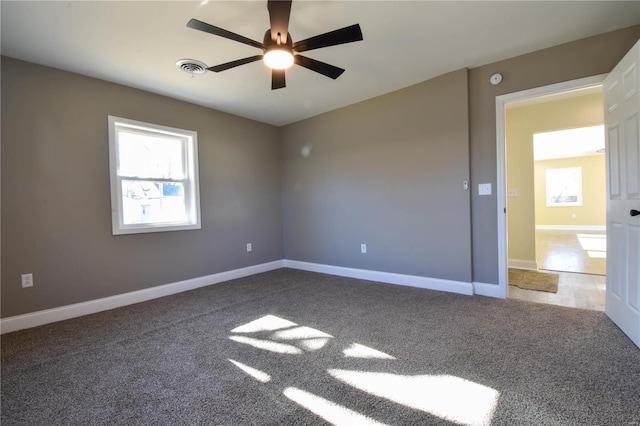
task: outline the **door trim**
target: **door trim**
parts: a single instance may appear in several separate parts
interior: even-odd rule
[[[607,74],[598,75],[535,88],[496,96],[496,136],[497,170],[496,195],[497,202],[498,260],[498,288],[497,297],[506,299],[508,292],[507,228],[506,213],[506,171],[505,110],[508,103],[557,94],[565,92],[602,85],[603,81]]]

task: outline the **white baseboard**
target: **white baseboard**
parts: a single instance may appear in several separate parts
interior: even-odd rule
[[[0,334],[6,333],[99,312],[154,299],[222,282],[257,274],[284,267],[284,260],[280,260],[271,262],[186,280],[103,298],[16,316],[0,319]]]
[[[473,285],[469,282],[463,282],[418,276],[359,269],[320,264],[290,260],[284,260],[284,266],[290,268],[360,279],[421,288],[455,293],[469,295],[473,295]]]
[[[501,293],[499,284],[491,284],[476,282],[474,282],[473,285],[474,290],[474,294],[477,295],[495,298],[505,299],[504,295]]]
[[[380,282],[469,295],[474,294],[474,287],[473,283],[401,274],[350,268],[289,260],[280,260],[271,262],[205,276],[98,299],[6,318],[0,320],[0,334],[6,333],[74,318],[187,291],[284,267]],[[497,286],[485,284],[486,289],[480,292],[476,290],[476,294],[487,295]]]
[[[508,259],[508,267],[511,268],[527,270],[538,270],[538,268],[537,261],[524,260],[516,259]]]
[[[535,228],[537,230],[559,230],[580,231],[606,231],[606,225],[598,226],[600,225],[536,225]]]

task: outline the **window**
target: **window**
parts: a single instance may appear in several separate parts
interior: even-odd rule
[[[570,168],[546,169],[546,207],[572,206],[582,206],[582,167],[574,167]]]
[[[197,132],[179,129],[108,116],[112,215],[112,231],[114,235],[123,234],[200,229],[200,217],[197,161]]]

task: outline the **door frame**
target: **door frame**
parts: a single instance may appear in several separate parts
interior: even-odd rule
[[[506,182],[506,105],[512,102],[520,101],[582,89],[598,86],[601,86],[607,74],[598,75],[520,91],[496,96],[496,137],[497,171],[496,191],[498,244],[498,291],[496,297],[506,299],[508,295],[508,283],[507,216],[506,207],[507,203]],[[605,149],[605,159],[607,154]]]

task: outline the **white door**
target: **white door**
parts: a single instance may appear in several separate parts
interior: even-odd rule
[[[640,348],[640,216],[635,214],[640,208],[640,68],[640,43],[639,41],[604,80],[604,89],[606,140],[608,157],[607,172],[607,262],[606,313]]]

